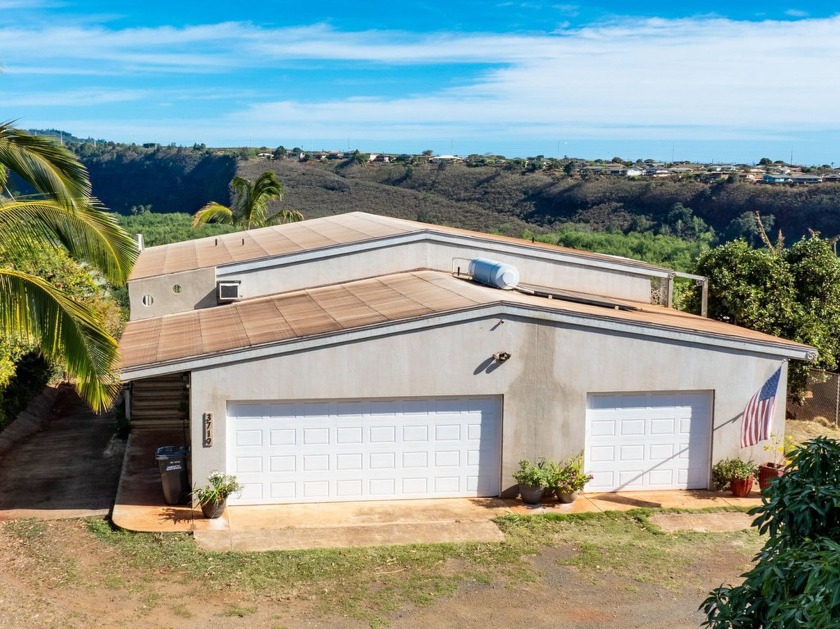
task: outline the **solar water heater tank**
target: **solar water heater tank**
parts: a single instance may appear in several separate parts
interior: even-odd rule
[[[483,258],[470,259],[469,272],[474,280],[486,285],[502,289],[509,290],[515,288],[519,281],[519,272],[515,266]]]

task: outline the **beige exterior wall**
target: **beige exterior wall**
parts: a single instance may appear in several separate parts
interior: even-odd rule
[[[266,268],[237,271],[209,268],[129,281],[132,320],[142,319],[215,306],[215,280],[239,280],[242,298],[251,298],[424,268],[450,272],[460,267],[463,273],[468,273],[469,258],[483,257],[517,266],[522,282],[551,287],[643,302],[650,302],[650,279],[642,275],[556,260],[532,250],[516,252],[498,252],[496,244],[455,245],[439,242],[420,241],[386,246],[339,255],[333,254],[302,261],[277,258],[277,264]],[[141,300],[145,294],[152,298],[152,306],[144,305]],[[180,294],[172,292],[175,285],[181,288]]]
[[[640,275],[567,263],[529,255],[502,253],[488,248],[452,246],[444,243],[418,242],[323,258],[308,262],[283,264],[270,268],[234,273],[219,269],[218,278],[240,279],[243,296],[247,298],[344,282],[380,275],[426,268],[453,273],[458,267],[467,275],[470,258],[483,257],[518,267],[521,282],[644,302],[650,302],[650,278]]]
[[[216,292],[215,268],[204,268],[196,270],[128,281],[130,305],[130,320],[146,319],[169,314],[216,306]],[[146,305],[143,301],[144,296],[152,304]]]
[[[311,400],[486,395],[503,395],[502,488],[513,487],[512,474],[520,458],[550,457],[561,458],[584,449],[587,392],[710,391],[713,397],[712,460],[739,455],[762,459],[761,447],[748,454],[739,450],[740,414],[749,399],[779,365],[780,359],[734,351],[534,321],[489,318],[296,353],[192,371],[191,406],[194,480],[204,478],[213,469],[226,469],[225,414],[228,401]],[[213,447],[201,447],[202,414],[212,412],[216,421]],[[493,363],[492,354],[506,350],[512,356],[506,363]],[[778,404],[777,431],[783,430],[783,404]]]

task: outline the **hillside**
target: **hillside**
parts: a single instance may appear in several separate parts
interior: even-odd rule
[[[640,179],[612,176],[569,177],[561,171],[534,170],[509,164],[502,166],[471,166],[464,163],[357,163],[352,160],[242,159],[245,152],[215,151],[200,147],[149,147],[82,143],[76,148],[90,172],[95,194],[112,210],[127,215],[143,206],[155,213],[183,212],[191,214],[211,200],[229,204],[228,184],[235,173],[253,180],[264,170],[275,170],[286,187],[285,207],[301,210],[308,218],[357,210],[472,229],[521,236],[524,232],[551,233],[566,225],[594,232],[652,232],[692,240],[727,240],[743,236],[759,245],[752,213],[759,209],[770,231],[781,229],[790,243],[813,229],[829,237],[840,234],[840,184],[773,186],[751,183],[705,183],[691,179]]]
[[[527,221],[511,212],[502,213],[477,200],[449,194],[447,190],[417,189],[396,185],[386,180],[376,180],[380,169],[378,164],[370,168],[348,165],[331,169],[317,162],[300,162],[293,160],[248,160],[239,163],[238,174],[252,180],[266,170],[275,170],[287,190],[284,206],[299,210],[309,219],[352,211],[362,211],[401,218],[483,231],[494,231],[509,235],[520,236],[529,226]],[[361,176],[369,169],[370,177]]]

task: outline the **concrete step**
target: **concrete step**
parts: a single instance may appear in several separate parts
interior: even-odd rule
[[[165,409],[133,409],[131,417],[133,424],[135,420],[156,419],[162,419],[171,418],[182,419],[188,416],[188,412],[163,408]]]
[[[144,420],[131,420],[132,431],[171,429],[181,429],[184,425],[184,421],[170,418],[168,419]]]
[[[174,411],[186,411],[188,405],[186,400],[174,399],[165,399],[147,398],[149,399],[137,400],[135,399],[132,406],[132,413],[136,412],[142,409],[168,409]]]
[[[151,388],[149,389],[135,389],[132,390],[132,396],[136,398],[161,397],[168,397],[180,399],[188,397],[188,391],[182,388],[158,389]]]

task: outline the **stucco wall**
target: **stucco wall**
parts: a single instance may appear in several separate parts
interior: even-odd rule
[[[589,329],[519,320],[491,318],[395,335],[192,372],[191,405],[194,479],[201,479],[214,469],[225,469],[226,448],[224,418],[228,401],[305,399],[309,400],[466,395],[503,395],[502,488],[514,485],[511,476],[520,458],[549,457],[560,458],[583,450],[587,393],[651,391],[712,391],[714,402],[712,460],[742,454],[738,442],[741,413],[747,401],[779,364],[778,359]],[[213,412],[216,421],[213,447],[201,448],[202,413]],[[508,351],[512,358],[503,364],[491,362],[493,352]],[[783,404],[778,404],[777,431],[783,428]],[[760,446],[751,454],[756,461],[763,457]]]
[[[215,293],[216,287],[215,268],[205,268],[195,270],[129,281],[128,286],[130,305],[130,319],[135,320],[151,318],[173,313],[188,311],[215,306],[217,302]],[[150,305],[143,304],[143,296],[147,296],[152,300]]]
[[[492,247],[460,246],[435,242],[416,242],[322,258],[315,261],[287,263],[278,258],[280,265],[268,268],[237,272],[219,269],[218,278],[240,279],[242,294],[248,298],[348,281],[380,275],[426,268],[449,272],[455,271],[460,265],[462,273],[468,273],[469,258],[484,257],[517,266],[522,282],[645,302],[650,302],[650,279],[644,276],[549,259],[523,253],[501,253]]]
[[[132,321],[174,313],[215,306],[215,282],[224,279],[239,280],[242,298],[249,298],[361,279],[379,275],[429,268],[447,272],[454,271],[459,265],[464,273],[468,273],[468,260],[475,257],[484,257],[516,266],[520,270],[521,282],[645,302],[650,302],[650,279],[643,275],[587,266],[578,262],[560,261],[538,251],[525,249],[500,251],[498,245],[475,243],[460,245],[430,241],[420,241],[379,247],[339,255],[331,252],[304,261],[280,257],[273,266],[245,270],[208,268],[129,281]],[[145,294],[153,298],[152,306],[144,305],[141,300]],[[181,292],[172,292],[176,284]]]

